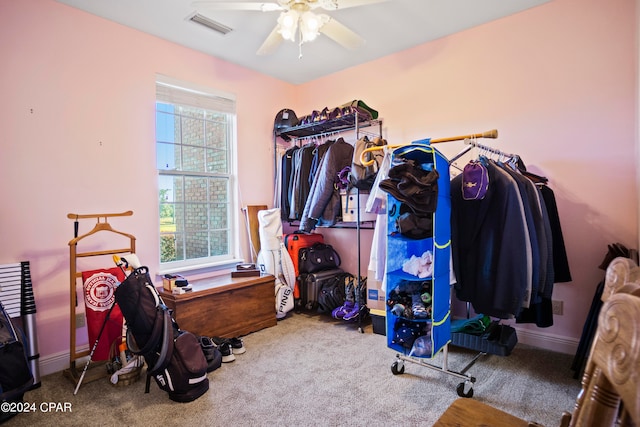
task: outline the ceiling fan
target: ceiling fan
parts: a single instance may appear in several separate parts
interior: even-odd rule
[[[294,42],[298,40],[300,47],[303,43],[315,40],[319,34],[323,34],[347,49],[355,49],[364,44],[365,40],[356,33],[326,13],[315,13],[316,8],[331,11],[384,2],[389,0],[279,0],[258,2],[244,1],[230,1],[204,0],[191,2],[193,7],[214,10],[235,10],[269,12],[280,11],[276,25],[257,51],[257,55],[267,55],[273,53],[282,42],[286,40]]]

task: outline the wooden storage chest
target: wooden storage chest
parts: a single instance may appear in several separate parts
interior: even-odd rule
[[[277,325],[275,309],[274,276],[264,275],[253,277],[239,277],[233,278],[228,274],[222,276],[190,282],[194,291],[176,296],[162,289],[160,293],[166,305],[173,310],[175,318],[180,328],[198,335],[212,337],[239,337],[264,328]]]

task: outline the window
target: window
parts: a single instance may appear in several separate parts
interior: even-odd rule
[[[163,76],[158,76],[156,87],[156,153],[158,174],[160,234],[160,269],[165,272],[191,267],[202,267],[228,263],[237,261],[238,247],[237,220],[232,213],[240,211],[236,209],[235,172],[235,153],[236,149],[235,128],[235,99],[227,95],[222,96]]]

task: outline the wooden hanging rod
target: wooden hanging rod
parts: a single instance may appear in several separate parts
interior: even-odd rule
[[[66,216],[70,219],[74,219],[99,218],[116,217],[129,216],[133,215],[133,211],[129,210],[124,212],[118,213],[93,214],[80,214],[70,213]]]
[[[468,139],[479,138],[487,138],[496,139],[498,136],[498,131],[495,129],[484,132],[472,134],[449,137],[441,138],[430,139],[429,143],[431,144],[448,142]],[[362,151],[360,158],[361,165],[365,167],[372,165],[376,160],[366,160],[365,155],[366,153],[384,149],[389,148],[399,148],[408,144],[400,144],[398,145],[387,145],[370,147]]]
[[[450,137],[431,139],[430,142],[431,144],[461,140],[476,138],[487,138],[496,139],[498,136],[498,132],[496,128],[492,130],[480,133]]]

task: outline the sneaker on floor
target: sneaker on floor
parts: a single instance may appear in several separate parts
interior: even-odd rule
[[[208,362],[215,358],[217,347],[212,340],[208,337],[204,336],[200,336],[198,339],[206,359]]]
[[[213,341],[209,338],[202,335],[199,339],[201,346],[207,362],[207,372],[211,372],[216,369],[220,367],[222,360],[222,355],[220,351]]]
[[[350,312],[353,308],[355,303],[352,301],[346,301],[343,305],[336,308],[332,311],[332,317],[336,319],[342,319],[346,313]]]
[[[348,321],[355,320],[358,316],[360,311],[360,307],[358,303],[356,302],[352,309],[350,311],[346,312],[344,316],[343,315],[343,320]]]
[[[224,341],[219,344],[217,344],[217,349],[221,352],[222,356],[222,361],[223,363],[227,363],[235,361],[235,356],[234,356],[232,348],[229,342],[225,341]],[[214,342],[215,344],[215,339]]]
[[[213,337],[212,339],[215,344],[218,345],[222,344],[223,342],[227,342],[231,347],[234,354],[237,355],[242,354],[246,352],[242,339],[235,337],[231,338]]]
[[[234,338],[229,338],[228,341],[232,348],[233,353],[236,354],[242,354],[246,352],[246,350],[243,344],[243,340],[242,339],[237,337],[232,337]]]

